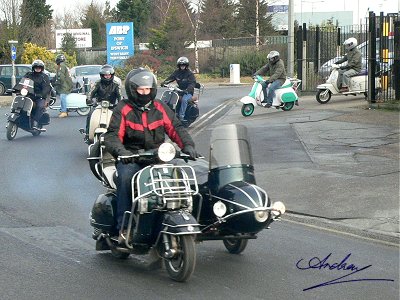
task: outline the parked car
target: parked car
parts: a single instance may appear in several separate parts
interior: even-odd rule
[[[100,79],[100,77],[99,73],[102,66],[103,65],[79,65],[81,66],[76,66],[71,68],[70,71],[70,75],[71,75],[74,86],[75,89],[79,89],[83,87],[84,85],[83,80],[84,82],[84,78],[88,78],[89,82],[93,84]],[[121,86],[121,79],[116,76],[114,76],[114,80],[117,81],[120,86]]]
[[[1,95],[5,94],[7,89],[11,89],[12,87],[11,82],[11,78],[13,73],[12,68],[12,64],[3,64],[5,65],[0,65],[0,95]],[[15,64],[15,71],[16,83],[18,83],[23,76],[27,73],[33,70],[30,64]],[[50,80],[56,75],[46,70],[44,72],[49,76]]]
[[[389,72],[394,61],[394,40],[392,36],[389,38],[389,42],[388,51],[389,49],[388,58],[388,62],[381,62],[380,55],[380,41],[379,37],[376,41],[376,58],[377,62],[379,62],[378,66],[377,66],[379,70]],[[327,79],[330,74],[332,64],[339,60],[343,58],[343,56],[338,56],[327,61],[319,68],[318,73],[323,79]],[[362,55],[362,72],[366,72],[368,68],[368,41],[365,41],[356,47],[361,51]],[[340,65],[344,66],[347,65],[347,61]]]

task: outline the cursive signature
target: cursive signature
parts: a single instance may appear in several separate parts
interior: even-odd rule
[[[332,256],[332,252],[323,259],[316,257],[309,259],[308,264],[303,257],[296,263],[296,267],[301,270],[317,269],[320,270],[325,269],[332,270],[345,271],[350,272],[343,276],[341,276],[332,280],[321,283],[304,289],[302,290],[305,291],[310,290],[316,288],[335,284],[352,282],[365,281],[389,281],[393,282],[395,280],[389,279],[377,279],[373,278],[353,279],[349,279],[350,276],[365,270],[371,267],[373,265],[362,266],[364,267],[359,267],[354,264],[347,262],[351,255],[351,253],[347,254],[345,258],[338,262],[331,263],[327,260]]]

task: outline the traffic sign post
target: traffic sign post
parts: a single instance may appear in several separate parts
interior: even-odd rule
[[[18,43],[18,41],[12,40],[8,41],[9,45],[10,43],[11,49],[11,53],[12,69],[11,86],[14,87],[16,83],[16,81],[15,62],[17,54],[17,51],[16,46]]]

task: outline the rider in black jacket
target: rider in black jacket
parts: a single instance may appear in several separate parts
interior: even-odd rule
[[[33,118],[33,127],[37,128],[39,122],[45,110],[47,98],[51,90],[50,80],[48,76],[44,72],[45,66],[43,60],[34,60],[32,64],[32,72],[28,72],[24,77],[28,78],[34,81],[34,94],[29,95],[35,104],[35,109],[32,116]]]
[[[161,86],[163,86],[171,82],[176,81],[178,85],[179,89],[185,91],[180,95],[182,96],[180,109],[178,113],[178,117],[181,121],[185,122],[185,113],[189,102],[192,98],[194,93],[194,89],[196,84],[196,80],[194,74],[189,68],[189,61],[187,57],[180,57],[177,61],[177,68],[169,77],[165,79]]]
[[[125,211],[130,210],[130,206],[132,202],[131,187],[131,180],[134,174],[141,169],[146,166],[146,162],[140,162],[136,161],[131,157],[126,157],[138,152],[142,149],[146,150],[158,148],[165,140],[166,135],[181,148],[183,152],[188,154],[194,160],[197,156],[194,141],[173,112],[165,103],[155,99],[157,92],[157,80],[153,73],[143,67],[129,71],[125,81],[125,88],[128,99],[121,100],[114,109],[107,132],[104,135],[104,139],[106,150],[112,154],[117,160],[119,156],[126,156],[117,161],[116,166],[118,175],[116,183],[117,187],[117,226],[118,230],[123,229],[122,219]],[[120,241],[124,239],[123,232],[119,239]]]
[[[100,70],[100,80],[97,81],[87,100],[87,105],[91,105],[95,106],[97,104],[92,100],[95,98],[97,103],[103,101],[101,100],[106,100],[110,102],[110,109],[113,109],[121,99],[120,87],[118,83],[114,79],[115,70],[111,65],[103,65]],[[90,120],[93,110],[87,115],[86,125],[86,129],[85,140],[88,140]]]

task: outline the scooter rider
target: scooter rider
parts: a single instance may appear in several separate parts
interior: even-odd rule
[[[345,92],[349,91],[350,77],[359,74],[361,70],[362,66],[362,55],[359,49],[356,48],[357,44],[357,39],[352,37],[344,41],[343,45],[344,45],[347,52],[345,56],[334,64],[341,64],[347,61],[348,62],[346,66],[341,66],[339,72],[338,70],[337,86],[340,92]]]
[[[110,65],[106,64],[101,67],[99,72],[100,76],[100,80],[96,82],[94,87],[88,96],[86,103],[87,105],[91,106],[91,105],[95,106],[97,102],[101,102],[102,100],[106,100],[110,102],[109,108],[113,109],[121,99],[120,87],[118,83],[114,79],[115,69]],[[89,130],[90,120],[93,110],[91,110],[87,117],[86,124],[86,129],[85,140],[87,140],[89,135]],[[97,101],[93,101],[94,98]]]
[[[47,98],[51,90],[50,80],[48,76],[43,72],[45,67],[43,60],[34,60],[32,64],[32,71],[27,73],[24,77],[31,79],[34,83],[34,95],[29,95],[35,104],[35,109],[33,113],[33,125],[32,127],[39,130],[38,125],[42,116],[45,111],[46,104]]]
[[[267,104],[264,106],[268,108],[272,106],[273,98],[275,95],[275,90],[282,86],[286,79],[286,72],[283,60],[280,59],[280,55],[278,51],[273,50],[267,55],[268,63],[258,70],[253,76],[260,75],[269,75],[269,77],[262,85],[262,87],[264,98],[262,102]],[[268,93],[267,88],[269,84]]]
[[[153,73],[147,69],[143,68],[130,70],[126,78],[125,85],[126,92],[128,99],[121,100],[114,109],[111,118],[108,130],[104,135],[104,140],[106,149],[112,156],[116,158],[116,167],[118,176],[116,181],[117,189],[117,227],[119,231],[123,228],[122,220],[125,211],[130,210],[132,200],[131,180],[134,174],[147,165],[146,162],[138,161],[131,157],[128,157],[142,149],[146,150],[158,148],[165,140],[165,134],[180,147],[183,152],[188,154],[192,160],[198,156],[195,150],[195,145],[193,140],[171,109],[165,103],[155,99],[157,92],[157,80]],[[123,229],[118,239],[121,243],[125,238]]]
[[[171,82],[176,81],[178,85],[179,89],[184,90],[184,93],[179,96],[182,96],[181,101],[180,109],[178,113],[178,118],[183,122],[185,122],[185,113],[189,102],[192,98],[194,93],[194,89],[196,84],[196,80],[193,72],[189,68],[189,61],[187,57],[179,57],[177,61],[177,68],[169,77],[165,79],[161,86],[163,86]]]

